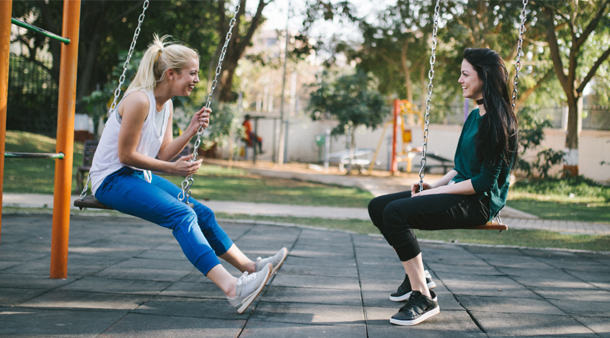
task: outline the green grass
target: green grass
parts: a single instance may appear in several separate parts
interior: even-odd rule
[[[5,158],[3,189],[4,192],[17,193],[30,193],[53,194],[54,184],[55,160],[45,159],[27,159]],[[5,148],[5,152],[55,152],[55,139],[31,133],[14,131],[7,131],[6,135]],[[75,142],[74,150],[73,169],[73,174],[82,163],[83,157],[82,158],[83,144]],[[73,192],[76,192],[76,180],[74,175],[72,184]]]
[[[266,203],[297,205],[345,207],[358,207],[365,208],[373,197],[369,192],[356,188],[333,186],[317,183],[286,179],[260,177],[245,174],[238,176],[233,175],[223,176],[221,167],[205,165],[194,178],[194,184],[191,190],[194,197],[200,199],[205,197],[212,200]],[[165,175],[165,177],[179,186],[183,178],[181,177]],[[216,174],[209,174],[211,168],[215,168]]]
[[[610,223],[610,188],[585,178],[581,176],[567,179],[552,178],[541,180],[524,180],[517,182],[511,188],[507,205],[517,209],[537,216],[544,219]]]
[[[247,171],[235,168],[231,169],[210,165],[203,165],[199,172],[194,177],[194,184],[191,190],[194,197],[200,199],[204,197],[221,201],[240,201],[266,203],[301,205],[346,207],[366,207],[373,196],[369,192],[356,188],[332,186],[316,183],[286,179],[266,178],[250,175]],[[4,192],[19,193],[32,193],[53,194],[54,164],[53,160],[35,159],[5,159]],[[25,132],[7,131],[6,140],[6,152],[55,152],[55,139]],[[82,157],[83,145],[75,142],[73,173],[82,163]],[[179,186],[184,178],[179,176],[162,175]],[[80,193],[76,187],[75,177],[72,184],[73,193]]]

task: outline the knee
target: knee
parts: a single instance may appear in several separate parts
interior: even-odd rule
[[[208,207],[200,203],[195,203],[195,207],[194,210],[198,218],[204,220],[210,218],[215,218],[215,215],[213,211]]]
[[[371,200],[368,205],[368,210],[369,216],[371,219],[374,225],[378,227],[378,228],[383,225],[383,218],[384,206],[382,202],[381,204],[380,197],[379,199],[378,197]]]
[[[383,209],[383,215],[384,225],[386,229],[390,232],[397,231],[398,229],[402,230],[409,227],[409,223],[407,215],[409,210],[405,210],[405,206],[401,205],[398,203],[390,203]]]
[[[193,226],[197,224],[197,215],[195,211],[190,207],[185,205],[184,208],[181,208],[174,213],[173,218],[171,229],[175,231],[180,228],[188,228]]]

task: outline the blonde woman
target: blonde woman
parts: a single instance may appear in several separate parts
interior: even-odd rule
[[[197,172],[201,165],[202,160],[190,161],[192,155],[180,157],[176,162],[170,162],[187,144],[201,126],[208,127],[211,110],[205,107],[196,112],[182,135],[173,140],[172,131],[173,106],[171,99],[175,96],[189,96],[199,81],[199,54],[194,50],[179,44],[166,42],[167,36],[160,38],[154,34],[154,40],[145,53],[134,79],[115,110],[111,111],[94,157],[90,173],[93,193],[99,201],[117,210],[149,221],[171,230],[186,256],[195,267],[214,282],[226,295],[230,303],[242,314],[260,292],[272,274],[276,271],[286,258],[287,251],[284,247],[274,256],[253,261],[242,253],[218,224],[213,213],[209,208],[194,200],[193,208],[178,200],[179,187],[165,179],[155,175],[151,171],[187,176]],[[219,256],[244,273],[238,278],[232,276],[220,263]]]

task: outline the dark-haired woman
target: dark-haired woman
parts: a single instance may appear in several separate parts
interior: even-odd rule
[[[464,97],[476,100],[478,107],[471,112],[463,127],[454,158],[455,167],[437,182],[423,185],[424,190],[419,193],[419,183],[414,184],[409,191],[377,197],[370,202],[368,208],[371,219],[397,254],[403,265],[406,275],[402,285],[389,298],[396,301],[407,300],[406,304],[389,320],[394,325],[415,325],[439,313],[440,309],[434,292],[429,289],[434,285],[424,269],[421,251],[412,229],[433,230],[466,228],[481,225],[491,220],[505,204],[509,185],[509,174],[515,159],[518,126],[515,115],[511,107],[507,83],[508,75],[504,62],[495,51],[488,49],[465,49],[459,81]]]

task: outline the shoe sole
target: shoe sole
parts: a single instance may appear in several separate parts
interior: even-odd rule
[[[241,307],[236,311],[240,314],[244,312],[247,309],[260,293],[264,287],[271,276],[271,270],[269,270],[267,277],[264,282],[262,282],[255,292],[254,292],[243,300]]]
[[[411,292],[409,292],[405,294],[400,296],[393,296],[391,294],[389,299],[392,301],[399,302],[401,302],[407,300],[408,300],[411,294]],[[429,290],[430,289],[436,288],[436,285],[434,281],[431,281],[431,282],[427,284]]]
[[[437,307],[427,312],[421,316],[415,319],[411,320],[399,320],[392,318],[390,319],[390,323],[395,325],[408,326],[412,326],[420,323],[440,313],[440,308],[438,305]]]
[[[281,266],[287,257],[288,253],[287,247],[286,249],[284,246],[283,250],[285,250],[286,254],[284,255],[282,259],[277,265],[278,266],[273,267],[273,269],[271,273],[271,275],[275,274],[275,273]]]

